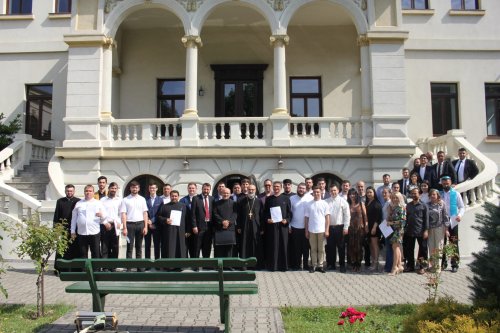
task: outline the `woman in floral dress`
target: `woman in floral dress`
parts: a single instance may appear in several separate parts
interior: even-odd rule
[[[350,208],[350,225],[348,231],[348,261],[354,272],[359,272],[363,255],[362,245],[365,237],[368,231],[368,226],[365,207],[361,201],[357,192],[354,188],[351,188],[348,193],[348,201]]]
[[[393,276],[403,272],[402,257],[402,252],[401,247],[403,239],[404,230],[406,223],[406,212],[404,199],[401,193],[397,192],[393,192],[391,195],[391,203],[389,207],[388,212],[387,224],[392,227],[394,231],[390,238],[390,242],[392,246],[393,252],[393,263],[391,271],[389,274]]]

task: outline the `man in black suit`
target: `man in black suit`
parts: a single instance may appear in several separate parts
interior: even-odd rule
[[[151,243],[153,240],[154,251],[154,255],[155,259],[160,259],[161,255],[161,236],[160,225],[156,223],[156,216],[160,208],[163,203],[163,198],[157,195],[157,191],[158,189],[156,184],[153,183],[149,185],[149,195],[145,198],[148,210],[148,215],[149,219],[148,224],[148,233],[144,236],[145,246],[145,258],[151,259]]]
[[[455,171],[457,175],[457,184],[467,181],[467,180],[475,178],[479,172],[479,170],[474,160],[468,159],[466,157],[467,153],[466,149],[462,147],[458,151],[459,159],[454,160],[452,163]],[[468,202],[470,202],[470,191],[467,191]]]
[[[186,251],[186,258],[189,252],[189,256],[194,255],[191,249],[194,249],[194,243],[193,238],[191,232],[191,225],[192,217],[191,213],[192,203],[197,194],[197,184],[194,182],[189,182],[187,187],[188,195],[178,201],[186,206],[186,247],[185,245]]]
[[[210,195],[211,189],[211,185],[207,183],[202,184],[202,193],[193,198],[191,206],[191,218],[192,238],[193,236],[190,252],[190,257],[198,258],[201,250],[203,258],[210,258],[212,246],[213,233],[212,212],[214,204],[214,198]]]
[[[72,216],[72,211],[76,204],[80,199],[74,196],[75,192],[75,186],[71,184],[65,185],[65,192],[66,196],[57,200],[53,219],[54,225],[64,223],[65,227],[68,231],[67,238],[70,239],[71,224]],[[56,260],[54,266],[54,274],[58,276],[59,270],[57,259],[66,259],[68,260],[78,258],[80,257],[80,251],[77,243],[78,242],[74,241],[69,243],[68,247],[63,255],[56,253]]]
[[[420,167],[419,167],[413,170],[418,173],[418,182],[421,183],[425,180],[427,180],[431,185],[435,176],[433,170],[432,166],[428,165],[428,158],[426,154],[421,154],[420,157]]]
[[[410,170],[406,167],[402,169],[402,176],[403,178],[399,180],[398,181],[400,192],[402,194],[406,197],[408,197],[410,181]]]
[[[453,184],[457,184],[457,178],[455,170],[451,162],[447,160],[444,152],[440,150],[437,154],[437,162],[433,166],[433,178],[431,183],[431,187],[442,191],[442,186],[440,180],[441,176],[445,175],[449,175]]]

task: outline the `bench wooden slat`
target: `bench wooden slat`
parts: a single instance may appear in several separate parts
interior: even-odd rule
[[[172,284],[164,283],[166,284],[136,283],[120,283],[98,282],[97,287],[100,294],[162,294],[167,295],[171,294],[192,295],[219,295],[219,288],[218,284],[211,283],[207,284],[186,284],[180,283]],[[224,295],[247,294],[258,294],[258,284],[233,284],[224,284]],[[84,282],[78,282],[66,287],[66,292],[71,293],[90,293],[91,291],[88,283]]]
[[[178,268],[205,267],[213,269],[218,269],[218,258],[199,258],[201,259],[191,258],[153,259],[121,259],[92,259],[92,267],[95,269],[106,268],[104,269],[119,268]],[[241,268],[255,267],[257,263],[256,258],[241,259],[243,258],[223,258],[224,267]],[[85,269],[85,263],[87,259],[78,259],[68,260],[58,259],[57,263],[58,267],[65,269]]]
[[[197,282],[202,281],[219,281],[219,273],[215,271],[187,272],[175,272],[160,271],[156,272],[94,272],[94,277],[95,281],[148,281],[152,282],[173,281]],[[251,271],[225,271],[223,274],[224,281],[254,281],[256,278],[255,272]],[[88,281],[88,275],[84,272],[60,272],[60,279],[63,281]]]

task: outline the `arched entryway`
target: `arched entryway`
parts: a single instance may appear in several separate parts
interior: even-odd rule
[[[256,185],[257,189],[256,193],[260,193],[258,183],[253,175],[248,176],[241,174],[232,174],[225,176],[215,182],[213,186],[212,195],[214,196],[218,196],[217,188],[217,184],[218,184],[222,181],[228,188],[232,189],[232,188],[235,183],[240,183],[241,185],[241,180],[244,178],[248,178],[250,179],[250,183]]]
[[[150,184],[156,184],[158,189],[157,191],[157,195],[162,195],[162,191],[164,183],[161,179],[155,176],[147,174],[143,175],[141,175],[134,178],[128,182],[123,190],[123,196],[125,197],[129,195],[130,193],[129,187],[130,182],[135,181],[137,181],[140,185],[139,195],[146,197],[148,194],[149,196],[148,189]]]
[[[329,191],[329,187],[333,184],[337,185],[340,191],[340,186],[343,180],[339,177],[331,173],[320,173],[315,175],[311,177],[313,180],[314,185],[316,185],[319,178],[324,178],[326,183],[326,187],[327,191]]]

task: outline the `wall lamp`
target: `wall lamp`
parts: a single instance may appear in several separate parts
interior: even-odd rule
[[[184,170],[188,170],[189,168],[189,164],[190,164],[188,160],[187,159],[186,157],[183,162],[182,162]]]
[[[198,91],[198,95],[201,97],[205,95],[205,91],[203,87],[200,85],[200,87]]]

